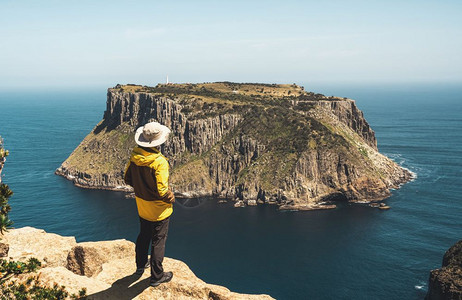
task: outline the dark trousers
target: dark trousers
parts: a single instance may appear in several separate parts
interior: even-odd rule
[[[151,275],[151,280],[156,281],[162,278],[164,272],[162,264],[165,252],[165,244],[166,242],[169,224],[169,218],[159,221],[154,222],[146,220],[140,217],[140,232],[137,238],[135,252],[136,250],[136,262],[137,268],[144,268],[148,259],[148,253],[150,242],[151,244],[151,257],[150,261]]]

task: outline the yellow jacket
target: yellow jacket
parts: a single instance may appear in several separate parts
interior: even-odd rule
[[[168,160],[162,155],[158,149],[154,148],[147,148],[135,147],[132,152],[124,174],[124,179],[125,183],[133,187],[135,193],[138,212],[141,218],[150,221],[160,221],[170,216],[173,211],[173,205],[165,199],[172,199],[173,194],[169,188],[168,182],[169,176],[169,167]]]

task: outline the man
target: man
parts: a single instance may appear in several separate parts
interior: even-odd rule
[[[150,285],[154,287],[171,280],[173,276],[173,272],[164,272],[162,264],[165,251],[165,245],[169,223],[169,218],[173,211],[174,194],[169,187],[168,181],[169,177],[169,165],[167,160],[160,152],[158,147],[166,141],[170,133],[170,129],[156,122],[151,122],[137,129],[135,136],[135,140],[138,146],[133,149],[124,176],[125,183],[133,187],[140,219],[140,231],[136,243],[136,263],[137,269],[135,274],[142,275],[144,271],[150,264],[151,274]],[[148,264],[148,251],[151,242],[151,258]]]

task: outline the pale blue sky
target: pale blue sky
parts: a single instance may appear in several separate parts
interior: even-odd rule
[[[462,1],[404,1],[292,1],[128,1],[0,0],[0,87],[111,86],[117,83],[135,83],[151,85],[164,81],[167,74],[173,82],[231,81],[246,82],[328,83],[435,82],[462,82]]]

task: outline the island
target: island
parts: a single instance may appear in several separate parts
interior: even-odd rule
[[[230,200],[242,205],[275,204],[281,209],[304,210],[335,208],[335,201],[344,201],[365,203],[383,200],[391,195],[390,189],[395,189],[412,178],[412,173],[378,152],[375,134],[352,99],[324,95],[307,91],[302,87],[295,84],[275,84],[215,82],[211,83],[159,84],[153,87],[130,84],[116,86],[108,89],[106,110],[102,119],[56,171],[79,187],[99,189],[130,191],[123,181],[123,173],[131,151],[135,145],[134,134],[137,128],[151,121],[157,121],[172,129],[171,137],[161,150],[168,157],[171,167],[171,182],[176,196],[180,198],[210,197]]]

